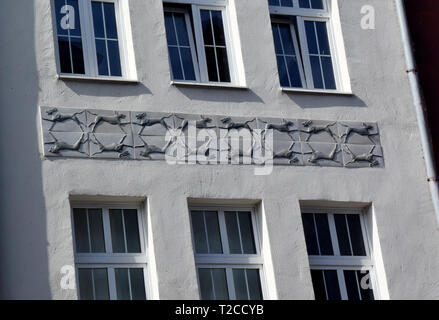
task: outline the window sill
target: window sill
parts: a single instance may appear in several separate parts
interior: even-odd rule
[[[302,93],[307,94],[305,93],[312,94],[320,94],[318,95],[324,94],[335,95],[352,96],[353,94],[352,92],[346,91],[331,90],[311,89],[291,88],[282,87],[280,91],[287,93]]]
[[[135,84],[139,83],[139,80],[135,79],[130,79],[115,77],[93,77],[89,76],[73,75],[66,75],[60,74],[62,75],[57,75],[57,78],[61,80],[68,80],[89,81],[103,82],[122,83],[128,83]]]
[[[233,89],[244,90],[248,90],[248,86],[242,86],[233,84],[219,83],[207,83],[193,82],[175,81],[171,81],[171,85],[178,86],[198,87],[209,88],[224,88]]]

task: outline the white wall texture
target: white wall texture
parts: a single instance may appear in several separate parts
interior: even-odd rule
[[[245,74],[248,90],[184,87],[171,86],[161,0],[129,0],[138,84],[61,80],[57,78],[50,0],[3,0],[0,16],[2,47],[0,51],[0,137],[1,144],[0,243],[0,298],[76,299],[76,291],[60,289],[60,270],[63,265],[74,265],[71,218],[69,196],[87,196],[142,197],[148,209],[149,243],[154,259],[152,278],[156,287],[154,299],[199,299],[189,221],[188,198],[229,199],[259,202],[264,216],[271,254],[272,273],[267,278],[272,282],[270,297],[282,299],[314,299],[300,213],[300,201],[330,201],[371,204],[374,212],[390,299],[439,299],[439,236],[427,183],[419,136],[407,76],[404,69],[403,51],[394,4],[392,0],[339,0],[340,17],[353,96],[280,92],[267,0],[235,0]],[[255,176],[252,166],[226,165],[213,166],[187,165],[171,166],[163,162],[43,158],[38,115],[39,106],[168,112],[221,115],[378,122],[385,159],[385,169],[368,168],[356,169],[321,167],[275,167],[271,176]],[[374,6],[376,13],[376,30],[361,30],[361,8],[365,4]]]

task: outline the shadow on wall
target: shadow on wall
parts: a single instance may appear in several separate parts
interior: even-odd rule
[[[367,107],[364,101],[358,97],[354,95],[330,95],[326,94],[298,93],[286,93],[291,100],[301,108],[317,108],[340,107]],[[310,99],[310,95],[314,96]]]
[[[51,293],[49,283],[47,230],[46,225],[46,213],[42,182],[42,165],[39,155],[36,119],[39,87],[34,44],[36,41],[34,27],[34,1],[24,0],[9,0],[2,2],[2,10],[0,10],[0,32],[3,46],[0,51],[0,140],[3,151],[0,155],[0,264],[0,299],[51,299]]]
[[[178,87],[179,91],[191,100],[197,100],[215,102],[230,102],[234,103],[251,102],[256,102],[263,103],[263,100],[256,94],[252,90],[248,89],[227,88],[205,87],[209,90],[200,90],[200,88],[186,87]]]
[[[81,80],[72,79],[64,80],[65,85],[78,95],[81,96],[91,96],[114,97],[141,96],[142,95],[151,94],[151,92],[144,84],[140,83],[134,83],[126,82],[128,83],[113,82],[109,81],[96,83],[96,81],[90,80],[91,81],[80,79]]]

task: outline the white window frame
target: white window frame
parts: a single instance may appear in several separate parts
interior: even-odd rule
[[[115,14],[117,29],[121,70],[122,76],[99,75],[96,54],[95,34],[94,29],[91,0],[78,0],[80,22],[84,61],[85,74],[65,73],[61,72],[59,51],[58,42],[58,33],[55,6],[55,0],[51,0],[52,13],[53,19],[53,28],[55,48],[55,54],[58,74],[59,78],[80,78],[104,80],[119,81],[137,81],[137,76],[132,42],[131,28],[128,4],[128,0],[95,0],[101,2],[114,3],[115,9]]]
[[[284,87],[280,88],[285,91],[305,91],[329,93],[340,93],[351,94],[351,89],[344,46],[343,37],[341,31],[341,27],[337,0],[322,0],[324,9],[317,9],[299,8],[299,0],[293,0],[294,7],[268,6],[271,15],[296,17],[297,21],[297,40],[300,40],[300,53],[301,61],[306,80],[303,84],[303,88]],[[308,44],[305,29],[305,21],[326,22],[329,46],[331,51],[331,56],[336,89],[327,89],[315,88],[313,78],[309,56]],[[294,30],[294,25],[290,22],[292,30]],[[276,18],[271,19],[276,21]]]
[[[186,80],[174,80],[172,76],[171,82],[177,84],[196,84],[218,86],[242,86],[243,82],[239,72],[238,62],[236,50],[236,37],[231,33],[232,27],[228,0],[163,0],[163,4],[167,4],[165,11],[171,11],[179,12],[177,8],[172,8],[172,4],[184,4],[190,6],[192,15],[192,22],[187,11],[180,9],[180,12],[184,11],[186,17],[186,24],[188,32],[190,32],[189,37],[194,63],[194,68],[197,80],[196,81]],[[230,77],[230,82],[209,81],[206,57],[204,47],[204,41],[200,15],[200,10],[207,10],[222,11],[223,26],[228,60],[228,65]],[[195,39],[192,33],[192,23]],[[170,65],[171,73],[172,74],[171,63]]]
[[[263,259],[261,249],[261,240],[259,224],[257,217],[256,209],[250,206],[226,205],[217,206],[213,205],[208,206],[204,205],[191,205],[189,209],[191,233],[197,275],[198,287],[201,288],[199,281],[198,268],[212,268],[225,269],[230,300],[236,300],[232,269],[259,269],[260,281],[263,300],[268,299],[268,293],[266,285],[263,264]],[[195,242],[192,224],[192,211],[216,211],[218,214],[218,218],[223,254],[197,254],[195,250]],[[224,211],[251,212],[252,223],[256,254],[230,254],[226,227],[224,215]]]
[[[78,274],[80,268],[103,268],[107,269],[108,283],[110,300],[117,300],[117,295],[114,268],[142,268],[143,270],[145,285],[145,294],[147,300],[151,296],[148,269],[148,258],[147,254],[148,250],[146,240],[147,240],[145,215],[140,204],[126,203],[121,203],[71,202],[71,221],[76,274]],[[103,224],[105,245],[106,253],[78,253],[76,247],[76,241],[74,221],[74,209],[102,209],[102,214]],[[112,253],[112,245],[110,224],[109,217],[109,209],[136,209],[137,211],[141,253]],[[79,277],[76,275],[77,293],[78,299],[80,299],[79,281]]]
[[[381,299],[380,287],[379,287],[375,268],[374,255],[366,222],[367,214],[363,208],[343,208],[321,207],[305,207],[301,209],[301,214],[327,214],[332,246],[335,255],[309,255],[310,270],[336,270],[338,278],[339,286],[342,300],[347,300],[348,298],[343,270],[368,270],[375,300]],[[335,225],[334,214],[352,214],[359,215],[366,255],[367,256],[342,256],[340,253]]]

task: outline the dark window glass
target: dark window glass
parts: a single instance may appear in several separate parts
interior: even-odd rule
[[[322,301],[327,300],[326,293],[325,285],[323,275],[323,271],[321,270],[311,270],[311,274],[314,292],[315,296],[315,300]]]
[[[102,214],[102,209],[88,209],[88,216],[91,241],[91,252],[105,252],[105,245],[103,225]]]
[[[226,270],[221,268],[216,268],[212,269],[208,268],[199,268],[198,271],[199,280],[201,296],[201,299],[206,300],[228,300],[229,298],[227,283],[226,274]]]
[[[145,282],[143,270],[142,268],[130,268],[130,273],[131,287],[132,300],[146,300],[145,286]]]
[[[140,239],[139,230],[137,210],[135,209],[124,209],[124,220],[126,233],[127,247],[127,253],[140,253],[141,251]]]
[[[324,274],[326,287],[327,292],[328,300],[341,300],[341,295],[340,291],[338,278],[336,270],[324,270]]]
[[[205,233],[204,213],[201,211],[192,211],[191,216],[195,247],[195,252],[200,254],[204,254],[208,253],[207,236],[206,231]]]
[[[225,215],[225,219],[227,231],[230,253],[235,254],[243,254],[242,250],[241,243],[239,235],[239,229],[238,224],[237,217],[235,212],[227,212]]]
[[[223,26],[222,13],[219,11],[211,11],[212,18],[212,22],[214,34],[215,44],[217,46],[225,46],[226,44],[225,39],[225,35]]]
[[[121,76],[122,74],[120,61],[118,41],[114,41],[108,40],[110,41],[107,41],[110,66],[111,76]]]
[[[104,40],[96,40],[96,50],[98,69],[99,75],[107,75],[109,74],[106,48],[106,41]]]
[[[277,59],[278,69],[280,81],[281,86],[284,87],[289,87],[290,84],[289,81],[286,66],[284,58],[282,56],[278,56]]]
[[[323,255],[334,255],[333,251],[330,233],[327,214],[314,214],[317,230],[320,249],[320,254]]]
[[[201,10],[200,12],[202,28],[203,32],[204,45],[214,45],[212,31],[212,26],[211,22],[210,11],[208,10]]]
[[[248,288],[250,296],[249,299],[252,300],[262,300],[262,292],[260,280],[259,270],[257,269],[246,269]]]
[[[314,88],[319,89],[324,89],[323,81],[322,76],[321,70],[320,59],[318,56],[310,56],[310,59],[312,72],[314,84]]]
[[[105,38],[104,23],[102,7],[102,4],[99,2],[94,2],[93,0],[92,4],[92,8],[93,20],[94,27],[95,37],[100,38]]]
[[[309,255],[319,255],[319,252],[317,240],[314,224],[314,219],[313,214],[302,214],[302,218],[303,224],[306,243],[308,254]]]
[[[323,75],[324,75],[325,87],[327,89],[336,89],[336,87],[334,75],[333,66],[331,57],[322,57],[321,59],[322,63]]]
[[[214,47],[205,47],[206,59],[208,71],[208,75],[209,81],[218,82],[218,75],[216,62],[215,51]]]
[[[219,226],[218,220],[218,216],[217,212],[211,211],[209,212],[205,212],[205,219],[207,232],[208,236],[209,252],[211,254],[219,254],[223,253]]]
[[[342,214],[335,214],[334,217],[337,235],[338,242],[341,256],[351,256],[352,254],[351,250],[350,243],[347,226],[346,221],[346,215]]]
[[[89,239],[88,231],[87,214],[86,209],[82,209],[74,208],[73,211],[75,234],[76,252],[81,253],[86,253],[90,252]]]
[[[346,288],[348,296],[348,300],[360,300],[360,294],[355,270],[345,270],[343,271],[345,280]]]
[[[366,256],[366,252],[365,248],[364,243],[360,220],[360,216],[356,214],[349,214],[348,216],[347,214],[347,219],[349,227],[349,232],[351,240],[353,253],[354,256]]]
[[[371,282],[370,275],[369,271],[363,271],[357,270],[357,278],[359,283],[361,298],[363,300],[374,300],[374,294],[371,286]]]
[[[129,300],[131,299],[130,292],[129,277],[128,272],[129,269],[125,268],[117,268],[114,270],[115,272],[116,289],[117,295],[117,299],[120,300]]]
[[[254,240],[254,236],[252,223],[251,214],[250,212],[239,212],[238,214],[238,218],[240,229],[241,240],[242,244],[243,254],[256,254],[256,249]]]
[[[112,243],[112,248],[114,253],[126,253],[125,244],[125,235],[123,226],[122,215],[122,210],[118,209],[110,209],[109,212],[110,223]]]
[[[105,23],[106,37],[110,39],[116,39],[118,38],[116,21],[114,3],[103,3],[104,12],[105,16]]]

